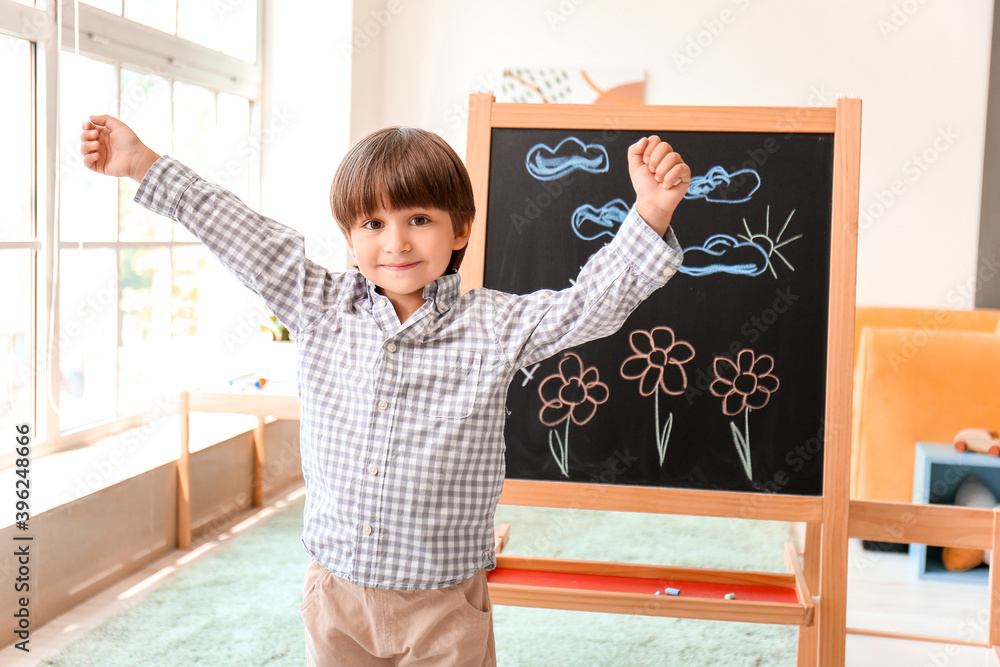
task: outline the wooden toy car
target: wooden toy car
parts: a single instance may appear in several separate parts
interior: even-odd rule
[[[954,448],[959,452],[971,451],[975,452],[986,453],[995,457],[1000,457],[1000,435],[995,431],[987,429],[977,428],[970,428],[961,430],[957,433],[953,441]]]

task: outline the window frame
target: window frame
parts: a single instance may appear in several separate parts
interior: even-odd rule
[[[250,102],[250,141],[259,145],[265,104],[264,33],[269,0],[256,0],[256,62],[250,63],[171,34],[73,0],[39,0],[44,9],[5,0],[0,0],[0,33],[30,42],[32,75],[33,159],[32,219],[29,239],[0,240],[0,249],[28,249],[32,251],[32,306],[29,344],[34,380],[33,404],[30,415],[35,439],[34,457],[78,448],[165,416],[162,406],[73,430],[60,432],[58,410],[60,387],[60,286],[55,283],[56,253],[65,249],[107,247],[147,247],[168,248],[197,245],[193,240],[89,242],[59,241],[58,218],[58,184],[59,152],[59,49],[114,64],[119,84],[121,68],[164,77],[173,83],[178,81],[244,97]],[[250,205],[260,204],[261,157],[257,151],[250,161]],[[0,470],[13,465],[13,454],[0,454]]]

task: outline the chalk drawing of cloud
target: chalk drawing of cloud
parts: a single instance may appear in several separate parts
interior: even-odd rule
[[[703,176],[692,177],[685,199],[704,199],[709,202],[734,204],[748,201],[761,185],[760,175],[754,169],[743,169],[730,173],[720,166],[714,166]]]
[[[629,207],[623,199],[615,198],[599,208],[586,204],[581,205],[573,212],[571,220],[573,231],[578,237],[584,240],[594,240],[604,235],[614,237],[629,211]]]
[[[576,170],[581,170],[593,173],[603,173],[608,171],[609,161],[606,149],[598,144],[586,145],[575,137],[566,137],[554,149],[542,143],[537,144],[528,151],[525,162],[528,171],[535,179],[546,181],[561,178]]]
[[[752,242],[739,241],[729,235],[713,235],[701,247],[684,248],[684,264],[678,269],[682,273],[696,277],[719,273],[726,273],[735,275],[756,276],[767,270],[769,263],[768,255],[762,247]]]

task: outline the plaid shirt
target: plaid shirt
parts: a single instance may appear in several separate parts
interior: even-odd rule
[[[179,163],[164,156],[149,170],[135,197],[139,204],[182,223],[269,306],[297,340],[302,466],[307,489],[302,542],[311,556],[333,573],[361,586],[404,590],[434,589],[461,582],[480,569],[495,566],[493,521],[504,478],[504,408],[507,389],[518,370],[570,347],[614,333],[643,298],[664,284],[680,265],[683,256],[671,230],[665,243],[632,209],[614,240],[590,259],[571,288],[517,296],[481,288],[460,296],[458,274],[445,275],[424,288],[425,302],[402,326],[389,302],[357,271],[333,273],[306,258],[301,234],[252,211],[231,193],[205,181]]]

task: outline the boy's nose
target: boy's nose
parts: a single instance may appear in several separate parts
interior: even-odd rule
[[[387,236],[386,250],[396,253],[407,252],[410,248],[410,244],[408,236],[405,229],[401,229],[393,227]]]

